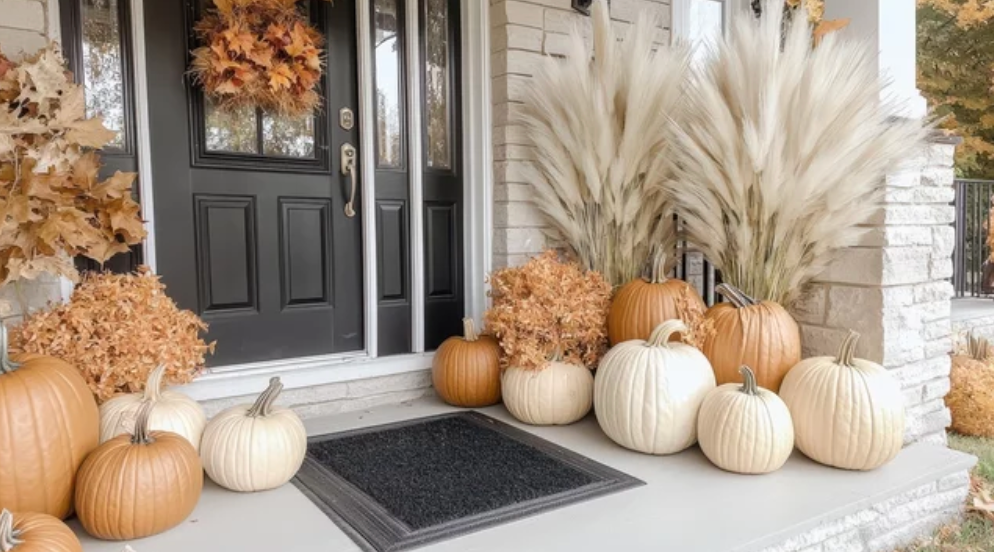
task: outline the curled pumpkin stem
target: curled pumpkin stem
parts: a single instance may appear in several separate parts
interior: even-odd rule
[[[968,335],[967,348],[968,355],[975,360],[984,361],[989,357],[989,342],[984,338],[974,336],[972,333]]]
[[[166,370],[165,364],[160,364],[149,374],[144,391],[143,397],[145,400],[154,401],[161,399],[161,391],[162,383]]]
[[[646,346],[651,347],[659,347],[663,346],[668,347],[671,336],[675,333],[686,333],[690,330],[683,321],[678,319],[674,319],[665,321],[655,327],[646,342]]]
[[[469,342],[473,342],[478,340],[479,336],[478,332],[476,331],[474,322],[472,318],[467,317],[462,320],[463,324],[464,332],[464,337],[465,341]]]
[[[740,391],[748,395],[755,396],[759,394],[759,387],[754,372],[750,367],[744,365],[740,367],[739,371],[743,378],[743,384]]]
[[[0,552],[9,552],[19,545],[24,543],[18,539],[19,531],[16,531],[13,526],[13,514],[8,510],[4,508],[0,514]]]
[[[852,330],[851,329],[843,341],[841,345],[837,356],[836,363],[842,366],[853,366],[853,362],[855,351],[860,335],[859,333]]]
[[[759,304],[756,300],[730,284],[724,283],[717,286],[714,290],[727,299],[737,308],[742,308]]]
[[[658,245],[654,245],[651,250],[646,269],[643,275],[643,280],[649,283],[656,284],[664,283],[668,280],[666,268],[667,256],[666,251]]]
[[[272,406],[282,390],[283,386],[279,377],[272,377],[270,381],[269,385],[265,391],[261,394],[247,412],[247,417],[265,417],[270,415]]]
[[[150,435],[149,426],[149,422],[151,413],[156,403],[149,400],[143,400],[137,412],[134,430],[131,441],[132,444],[149,444],[155,441]]]

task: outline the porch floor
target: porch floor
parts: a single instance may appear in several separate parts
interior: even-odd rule
[[[697,447],[674,456],[658,457],[631,452],[614,444],[601,432],[593,415],[574,425],[563,427],[533,427],[517,423],[500,405],[480,411],[646,481],[647,485],[431,545],[419,550],[431,552],[550,551],[636,551],[750,552],[780,543],[790,537],[971,466],[974,458],[936,445],[919,444],[906,448],[892,464],[871,473],[846,472],[817,465],[796,453],[781,471],[765,476],[744,476],[723,472],[709,463]],[[354,552],[360,549],[291,483],[273,491],[251,494],[230,493],[207,481],[200,503],[191,517],[180,526],[161,535],[129,543],[101,542],[86,536],[74,520],[71,524],[81,538],[85,552],[120,552],[127,543],[137,552],[209,552],[235,550],[242,552]],[[453,411],[434,397],[409,403],[306,420],[308,433],[316,435]]]

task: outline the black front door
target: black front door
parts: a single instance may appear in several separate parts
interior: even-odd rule
[[[352,218],[344,213],[353,182],[342,170],[342,149],[360,146],[358,125],[342,124],[341,110],[358,111],[354,0],[300,0],[327,40],[327,57],[323,83],[324,107],[312,116],[289,120],[251,109],[232,114],[215,110],[186,76],[190,50],[197,46],[190,30],[202,13],[204,0],[157,0],[144,2],[157,267],[171,295],[181,307],[196,310],[210,325],[209,338],[219,341],[212,366],[360,350],[364,347],[363,313],[361,196],[357,194]]]

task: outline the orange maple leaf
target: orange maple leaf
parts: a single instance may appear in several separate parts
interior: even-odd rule
[[[274,66],[269,73],[269,85],[271,89],[276,90],[290,88],[295,78],[295,76],[291,68],[287,65],[282,63]]]

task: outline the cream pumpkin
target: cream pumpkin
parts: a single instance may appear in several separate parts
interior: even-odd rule
[[[553,360],[541,369],[508,368],[502,376],[502,390],[504,403],[509,412],[517,419],[530,425],[564,425],[573,423],[583,418],[591,409],[594,381],[589,369],[579,365]]]
[[[743,366],[740,370],[744,381],[742,385],[732,383],[721,385],[707,395],[701,407],[698,422],[698,436],[700,447],[709,460],[717,466],[731,472],[746,474],[766,474],[780,469],[788,459],[794,447],[794,434],[792,418],[786,405],[781,398],[769,390],[759,387],[754,374],[750,368]]]
[[[72,530],[60,520],[50,515],[38,513],[22,513],[14,514],[4,508],[0,514],[0,551],[5,552],[82,552],[82,546]]]
[[[790,410],[793,419],[796,444],[800,452],[820,463],[849,470],[870,470],[886,464],[896,456],[902,447],[905,425],[905,413],[900,385],[882,366],[870,361],[854,358],[854,352],[859,335],[851,331],[842,344],[837,357],[824,356],[804,360],[788,371],[779,393]]]
[[[166,431],[175,433],[187,439],[193,446],[195,450],[199,450],[201,437],[207,421],[203,408],[198,402],[181,393],[172,391],[163,391],[162,388],[166,367],[161,364],[150,373],[143,393],[124,394],[115,396],[100,406],[100,442],[103,443],[119,435],[129,432],[134,426],[136,414],[144,401],[155,402],[156,406],[151,413],[149,423],[151,431]]]
[[[201,446],[201,459],[208,476],[219,485],[233,491],[250,492],[272,489],[283,485],[297,473],[305,457],[307,444],[306,431],[299,417],[288,408],[272,406],[283,387],[278,378],[271,378],[269,386],[258,398],[254,404],[246,404],[232,407],[220,413],[211,420],[204,433]]]
[[[672,335],[689,330],[681,320],[669,320],[657,326],[646,341],[636,339],[621,343],[612,348],[600,362],[594,385],[594,402],[597,419],[602,429],[612,440],[629,449],[651,454],[670,454],[678,452],[694,444],[697,439],[697,417],[700,406],[708,392],[715,388],[715,376],[707,359],[698,349],[682,343],[669,341]]]

